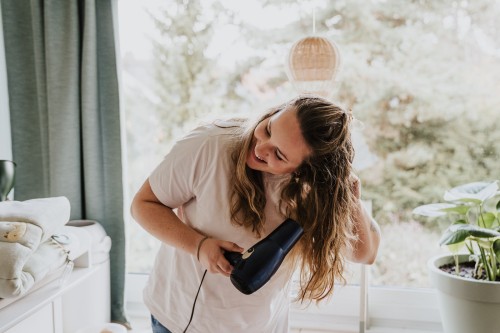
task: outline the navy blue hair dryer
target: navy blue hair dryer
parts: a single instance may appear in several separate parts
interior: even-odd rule
[[[290,250],[301,237],[303,234],[303,228],[295,221],[291,219],[287,219],[281,224],[270,234],[243,253],[225,251],[224,256],[234,268],[230,276],[231,281],[238,290],[245,294],[251,294],[267,283],[277,270]]]

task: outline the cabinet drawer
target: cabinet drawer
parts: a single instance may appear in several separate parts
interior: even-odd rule
[[[5,333],[25,333],[29,332],[46,333],[51,333],[55,332],[54,319],[53,304],[49,303],[27,318],[18,323],[13,327],[6,331]]]

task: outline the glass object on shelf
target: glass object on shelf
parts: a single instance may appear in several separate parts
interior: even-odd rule
[[[16,165],[13,161],[7,160],[0,160],[0,201],[6,201],[8,196],[8,195],[14,186],[15,180],[15,169]]]

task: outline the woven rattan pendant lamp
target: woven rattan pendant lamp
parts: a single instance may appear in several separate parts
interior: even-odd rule
[[[309,36],[296,41],[292,46],[288,54],[287,63],[287,74],[289,79],[295,88],[301,93],[311,93],[320,95],[328,98],[332,92],[335,78],[340,66],[340,54],[337,46],[326,38],[318,36]],[[315,17],[313,12],[313,35],[315,34]]]

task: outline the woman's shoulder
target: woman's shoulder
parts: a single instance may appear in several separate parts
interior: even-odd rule
[[[244,122],[239,120],[231,119],[222,119],[207,123],[199,124],[186,135],[185,138],[196,138],[204,140],[227,139],[233,136],[240,131]]]
[[[177,141],[177,146],[189,147],[196,150],[204,150],[208,148],[219,149],[223,149],[235,142],[242,127],[242,122],[231,120],[219,120],[211,122],[199,124]]]
[[[216,127],[230,129],[240,128],[244,127],[248,119],[244,118],[220,118],[222,119],[217,119],[212,122],[212,124],[216,126]]]

